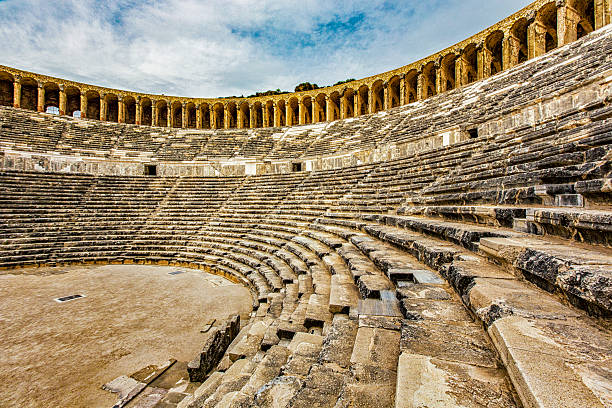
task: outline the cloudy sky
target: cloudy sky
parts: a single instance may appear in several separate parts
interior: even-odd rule
[[[529,0],[191,0],[0,0],[0,64],[93,84],[137,91],[173,95],[209,97],[247,94],[270,89],[293,90],[296,84],[305,81],[326,85],[349,78],[360,78],[399,67],[467,38],[529,4]]]

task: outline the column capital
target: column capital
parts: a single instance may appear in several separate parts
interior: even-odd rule
[[[59,84],[58,87],[61,92],[64,92],[65,90],[65,85],[63,84]]]
[[[40,81],[37,82],[38,88],[44,88],[44,83]]]
[[[20,83],[22,78],[22,76],[18,74],[17,74],[15,75],[14,76],[14,83]]]

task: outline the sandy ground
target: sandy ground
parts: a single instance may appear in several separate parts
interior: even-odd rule
[[[201,348],[207,336],[199,331],[210,318],[224,319],[231,313],[240,313],[245,319],[251,311],[251,300],[248,290],[220,277],[184,268],[131,265],[96,266],[26,269],[3,271],[0,277],[0,407],[111,407],[116,401],[116,395],[100,389],[101,385],[121,375],[129,375],[150,364],[160,364],[172,358],[189,362]],[[63,303],[56,302],[54,298],[80,293],[87,297]],[[181,270],[186,272],[172,276],[167,272]]]

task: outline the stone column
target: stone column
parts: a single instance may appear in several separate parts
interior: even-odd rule
[[[122,96],[119,96],[118,99],[118,123],[125,123],[125,104]]]
[[[285,116],[285,124],[286,126],[290,126],[294,125],[293,120],[291,113],[291,107],[289,103],[286,103],[285,108],[286,113]],[[298,104],[298,111],[299,109],[299,102]],[[279,125],[280,123],[280,117],[279,119]]]
[[[331,97],[327,96],[326,97],[326,106],[327,110],[326,114],[326,118],[327,122],[335,120],[335,116],[334,114],[337,107],[339,111],[339,107],[336,106],[335,102],[332,101]],[[341,116],[341,114],[338,115]]]
[[[598,29],[610,23],[610,13],[612,9],[612,1],[608,0],[595,0],[595,25],[594,29]]]
[[[21,78],[20,76],[16,76],[15,75],[13,87],[14,85],[14,93],[13,104],[15,108],[20,108],[21,96]]]
[[[423,100],[425,99],[427,94],[426,91],[425,76],[421,70],[417,75],[417,99],[418,101]]]
[[[142,123],[142,109],[141,100],[140,96],[136,98],[135,109],[135,124],[137,125],[141,125]]]
[[[80,104],[81,118],[87,118],[88,100],[86,94],[82,93],[81,92],[80,99]]]
[[[375,106],[374,101],[374,93],[372,87],[370,86],[368,90],[368,113],[372,114],[373,113],[374,113]]]
[[[400,75],[399,84],[399,100],[400,106],[406,105],[407,104],[406,93],[406,74],[402,74]]]
[[[105,95],[104,94],[100,94],[100,115],[99,120],[104,121],[106,120],[107,116],[107,103],[105,99]]]
[[[182,121],[181,128],[188,128],[188,116],[187,107],[186,109],[187,104],[183,102],[182,107],[182,115],[181,119]]]
[[[460,87],[467,84],[467,79],[466,64],[465,59],[463,55],[463,51],[461,51],[458,57],[455,61],[455,84],[456,88]]]
[[[44,112],[45,94],[44,84],[40,83],[38,85],[38,96],[37,111],[40,112]]]
[[[304,105],[303,101],[300,101],[298,104],[298,124],[301,125],[305,124],[305,114],[306,108]]]
[[[580,22],[581,18],[578,12],[567,4],[566,0],[557,0],[557,29],[558,45],[559,47],[577,40],[577,24]]]
[[[528,58],[531,59],[543,55],[546,51],[546,27],[542,23],[538,21],[534,21],[528,28]]]
[[[230,127],[230,118],[231,116],[229,112],[229,107],[230,106],[226,105],[224,107],[224,127],[225,129],[229,129]]]
[[[279,110],[277,106],[277,105],[278,102],[273,105],[273,111],[272,126],[277,127],[281,126],[280,125]]]
[[[211,108],[210,113],[211,129],[217,129],[217,123],[216,116],[217,118],[216,110]]]
[[[508,34],[507,39],[504,43],[504,51],[503,55],[504,57],[503,68],[508,69],[518,65],[519,61],[520,45],[520,40],[510,34]]]
[[[256,128],[256,120],[257,112],[255,108],[255,106],[251,106],[249,112],[249,126],[251,129]]]
[[[62,84],[63,85],[59,85],[59,114],[61,115],[65,115],[66,113],[66,105],[67,105],[65,89],[64,85]]]
[[[360,104],[361,97],[358,90],[354,93],[354,102],[353,100],[354,106],[354,111],[353,109],[354,115],[355,117],[361,115],[360,107],[361,103]]]
[[[347,118],[347,109],[346,111],[347,105],[347,99],[345,95],[343,94],[340,98],[340,104],[339,108],[340,114],[340,119],[344,119]]]
[[[477,50],[477,77],[479,80],[488,77],[487,72],[491,70],[486,68],[488,59],[487,57],[488,51],[484,45],[485,44],[481,44]],[[490,65],[490,60],[489,63]]]
[[[157,105],[157,101],[153,100],[151,102],[151,122],[152,126],[158,126],[158,122]]]
[[[390,85],[386,81],[383,85],[383,110],[388,110],[391,105],[390,97],[391,99],[391,97],[388,85]]]
[[[196,108],[196,129],[200,129],[203,127],[202,124],[202,116],[201,105],[197,105]]]
[[[270,125],[269,114],[268,105],[266,104],[262,104],[262,126],[265,127],[271,127]]]
[[[444,92],[444,74],[441,69],[439,69],[433,68],[436,69],[435,82],[434,86],[436,90],[436,94],[439,94]]]
[[[172,128],[173,124],[173,118],[172,105],[170,101],[167,101],[167,126],[168,128]]]

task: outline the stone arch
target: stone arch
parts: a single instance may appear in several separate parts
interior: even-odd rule
[[[111,122],[117,123],[119,118],[119,108],[118,95],[111,93],[106,94],[104,99],[106,103],[106,113],[102,119]]]
[[[312,123],[313,105],[311,96],[307,95],[302,98],[300,105],[300,124],[308,124]]]
[[[225,128],[225,110],[224,106],[220,101],[213,106],[212,111],[213,115],[213,119],[211,123],[213,123],[213,128],[216,129],[221,129]]]
[[[400,79],[399,74],[390,78],[387,84],[388,100],[387,105],[388,103],[388,108],[392,108],[400,106],[401,102],[400,95],[401,94]]]
[[[123,102],[124,116],[123,114],[124,123],[131,124],[136,124],[136,100],[133,96],[130,95],[123,97]]]
[[[20,107],[24,109],[32,110],[36,111],[38,102],[38,85],[37,81],[30,77],[26,77],[21,80],[21,90]]]
[[[76,117],[82,117],[81,106],[81,93],[80,89],[74,86],[65,86],[66,104],[66,109],[65,114],[69,116]]]
[[[358,90],[357,96],[358,100],[357,105],[357,111],[356,115],[363,115],[369,113],[369,87],[366,85],[362,85]]]
[[[312,110],[313,114],[312,116],[313,120],[313,123],[322,122],[327,121],[327,94],[321,93],[315,97]]]
[[[457,55],[454,53],[449,53],[442,58],[440,62],[440,91],[443,92],[455,89],[456,87],[456,65]]]
[[[278,118],[275,118],[276,122],[275,122],[277,126],[287,126],[291,125],[293,117],[295,117],[293,113],[293,109],[297,108],[298,104],[296,98],[293,98],[287,102],[284,100],[279,100],[277,103],[277,110]],[[295,102],[293,108],[290,103],[291,101]]]
[[[421,99],[423,99],[435,96],[437,94],[436,85],[436,69],[435,64],[433,61],[426,64],[422,69],[421,75],[422,87],[422,94]]]
[[[476,45],[472,43],[465,47],[463,51],[460,56],[461,60],[461,84],[466,85],[475,82],[478,78],[478,51]]]
[[[101,106],[100,95],[97,91],[93,90],[86,91],[85,97],[87,101],[87,112],[85,112],[85,116],[83,116],[83,112],[81,112],[81,117],[92,119],[100,119],[100,110]]]
[[[265,113],[264,118],[268,118],[266,119],[268,120],[263,123],[263,127],[272,127],[276,126],[277,120],[275,116],[274,106],[274,102],[272,101],[267,101],[264,106]]]
[[[263,116],[264,111],[263,110],[263,106],[261,102],[256,102],[253,104],[252,111],[252,120],[251,127],[256,128],[261,128],[264,126],[263,121]]]
[[[185,112],[186,118],[186,122],[188,123],[183,124],[183,127],[188,128],[196,128],[196,118],[197,120],[196,111],[196,107],[194,103],[192,102],[188,102],[185,107],[186,113]]]
[[[14,79],[13,75],[5,71],[0,71],[0,106],[14,106]]]
[[[354,108],[355,106],[355,91],[351,88],[346,88],[342,95],[343,104],[341,102],[341,108],[343,106],[343,110],[341,114],[343,118],[350,118],[355,116]]]
[[[248,102],[245,101],[240,103],[239,107],[238,126],[240,128],[250,128],[250,107]]]
[[[529,24],[526,18],[519,18],[513,25],[510,30],[508,41],[510,48],[509,54],[510,64],[512,66],[525,62],[528,58],[528,26]]]
[[[414,69],[405,74],[405,100],[407,104],[413,103],[417,101],[418,77],[418,70]]]
[[[200,112],[201,118],[201,127],[204,129],[210,129],[214,125],[211,121],[213,115],[212,114],[210,105],[207,103],[201,103],[199,108],[201,113]]]
[[[371,101],[370,101],[372,108],[371,113],[375,113],[385,109],[384,100],[384,85],[382,80],[377,80],[372,84],[371,89]]]
[[[141,124],[151,126],[153,125],[153,105],[151,99],[147,97],[143,97],[140,101],[141,117]]]
[[[171,112],[170,116],[171,120],[171,125],[170,123],[169,127],[176,128],[181,128],[183,127],[182,120],[183,110],[183,106],[181,102],[179,101],[175,101],[171,103]]]
[[[156,113],[155,115],[156,119],[156,125],[160,127],[168,127],[168,111],[169,107],[167,102],[165,100],[161,100],[157,102],[156,109]]]
[[[595,18],[595,0],[569,0],[568,5],[570,7],[576,12],[575,21],[572,27],[567,28],[572,30],[572,36],[571,40],[579,39],[595,30],[596,25]]]
[[[43,108],[43,112],[59,113],[60,103],[59,105],[60,93],[59,85],[54,82],[47,82],[43,84],[44,94]]]
[[[503,62],[503,46],[504,34],[502,30],[497,30],[488,35],[484,43],[486,57],[484,63],[485,63],[484,67],[485,71],[484,76],[486,77],[497,74],[504,69]]]
[[[337,120],[341,118],[340,109],[340,93],[337,91],[335,91],[330,94],[327,102],[328,104],[328,109],[329,117],[327,118],[329,121],[333,121]]]
[[[533,54],[529,57],[541,55],[558,47],[557,17],[557,7],[555,2],[549,2],[540,8],[536,14],[535,20],[531,27],[533,42]]]
[[[225,123],[225,127],[228,128],[237,128],[238,124],[238,111],[237,106],[235,102],[228,102],[226,107],[227,115],[227,123]]]

